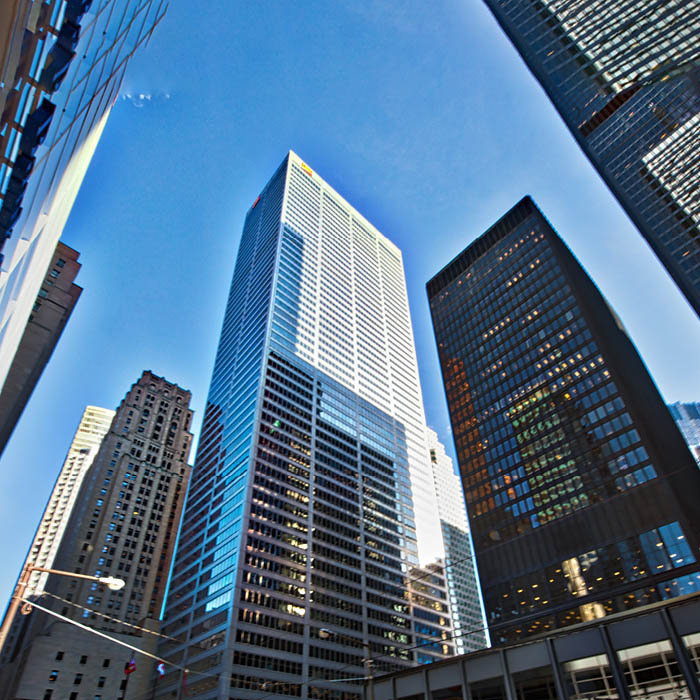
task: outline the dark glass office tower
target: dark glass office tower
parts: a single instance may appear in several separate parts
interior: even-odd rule
[[[686,0],[484,0],[547,93],[577,141],[699,316],[700,312],[700,160],[697,156],[700,138],[700,4]]]
[[[435,276],[427,287],[492,642],[499,643],[700,589],[699,534],[700,472],[629,337],[597,288],[528,196]]]

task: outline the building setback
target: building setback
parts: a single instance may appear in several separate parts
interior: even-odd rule
[[[700,163],[697,157],[700,140],[700,6],[686,0],[578,0],[569,3],[562,0],[484,0],[547,94],[578,143],[699,316],[700,310]]]
[[[79,253],[59,241],[48,267],[20,342],[0,394],[0,455],[4,449],[62,333],[83,288],[72,283],[82,266],[78,262]]]
[[[85,475],[98,451],[103,439],[110,427],[115,411],[94,406],[86,406],[78,427],[41,519],[23,567],[30,565],[49,568],[53,566],[57,551],[67,527],[70,516]],[[44,591],[48,574],[35,572],[30,577],[29,582],[25,590],[25,597],[38,597]],[[2,648],[1,664],[7,663],[13,656],[20,625],[16,623]]]
[[[188,643],[166,642],[159,652],[170,661],[198,671],[187,679],[188,698],[259,698],[261,691],[271,695],[357,700],[368,648],[377,670],[415,664],[415,621],[408,591],[409,568],[443,554],[425,434],[426,430],[400,251],[291,151],[249,210],[245,222],[219,344],[166,610],[165,633]],[[157,698],[169,698],[181,685],[179,670],[172,670],[159,683]]]
[[[700,499],[700,472],[634,346],[602,295],[528,196],[428,282],[428,294],[492,642],[499,643],[697,590],[700,585],[698,506]]]
[[[56,613],[99,630],[136,647],[153,653],[157,638],[146,630],[157,631],[165,590],[190,471],[187,461],[191,442],[190,393],[146,370],[125,396],[80,489],[54,563],[56,569],[90,575],[122,578],[126,584],[122,590],[112,591],[98,583],[49,574],[40,604]],[[30,615],[31,627],[5,674],[4,698],[35,700],[61,700],[80,697],[145,698],[154,668],[153,660],[136,654],[136,667],[125,693],[124,665],[132,656],[131,651],[42,612],[35,611]]]
[[[473,550],[461,480],[455,473],[452,460],[447,454],[435,431],[428,428],[428,441],[445,551],[445,573],[454,630],[453,639],[457,654],[482,649],[488,645],[488,638],[474,561]]]

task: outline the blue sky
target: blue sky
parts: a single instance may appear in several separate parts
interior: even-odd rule
[[[1,540],[0,605],[6,601],[83,409],[88,403],[114,408],[144,368],[191,389],[199,428],[227,293],[245,212],[290,147],[403,250],[428,422],[447,441],[448,424],[425,292],[425,282],[519,199],[530,193],[617,310],[667,401],[700,399],[700,323],[586,160],[542,92],[483,5],[477,1],[305,0],[174,2],[147,48],[134,58],[62,240],[80,251],[83,267],[77,281],[85,290],[0,463],[0,519],[5,535]]]

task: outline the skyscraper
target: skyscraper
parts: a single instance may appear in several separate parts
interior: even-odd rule
[[[414,623],[415,639],[415,663],[426,664],[441,660],[440,656],[450,656],[455,653],[456,645],[455,631],[452,625],[452,616],[445,569],[441,560],[422,567],[409,568],[408,588],[409,598],[413,607],[413,613],[416,619]]]
[[[247,213],[225,314],[166,609],[165,633],[187,643],[167,643],[160,652],[171,660],[210,675],[187,680],[190,697],[257,697],[263,688],[283,696],[359,698],[357,681],[338,682],[364,675],[366,652],[375,659],[377,669],[415,663],[415,625],[407,585],[409,568],[444,554],[425,437],[426,430],[400,251],[291,151]],[[174,670],[159,683],[159,697],[168,698],[180,681]],[[441,637],[438,615],[434,633]]]
[[[45,274],[44,278],[0,394],[0,455],[4,449],[43,371],[51,356],[82,291],[74,281],[81,267],[78,261],[79,253],[59,241]]]
[[[38,527],[23,567],[34,565],[40,567],[51,568],[68,523],[75,502],[84,478],[110,426],[115,413],[113,410],[88,405],[84,412]],[[25,590],[25,596],[36,596],[42,593],[46,585],[47,573],[34,572],[30,577],[29,582]],[[14,625],[1,650],[0,663],[7,663],[10,659],[17,641],[15,637],[20,631],[20,625]]]
[[[688,445],[696,459],[700,464],[700,403],[685,403],[677,402],[668,406],[672,416],[676,422]]]
[[[167,2],[140,0],[7,0],[0,11],[0,152],[4,156],[0,164],[0,381],[2,387],[80,186],[118,94],[129,58],[148,38],[165,13]]]
[[[123,399],[92,463],[84,477],[54,559],[55,568],[80,574],[120,578],[127,584],[117,592],[90,580],[49,574],[39,603],[56,614],[93,628],[147,652],[155,650],[156,637],[150,633],[157,630],[190,470],[187,460],[191,442],[189,392],[146,370]],[[17,646],[10,650],[11,664],[3,670],[4,680],[0,693],[3,699],[25,698],[31,700],[85,697],[124,698],[124,666],[133,654],[127,649],[44,612],[34,610],[28,620],[31,627]],[[154,666],[153,660],[137,655],[135,672],[130,676],[128,697],[142,698],[148,690]]]
[[[461,475],[464,486],[491,639],[496,643],[590,619],[700,588],[698,505],[700,501],[700,472],[625,330],[587,274],[527,196],[427,283],[427,287]]]
[[[447,454],[435,431],[428,428],[428,441],[445,551],[445,572],[454,629],[454,641],[456,652],[460,654],[481,649],[489,644],[477,577],[473,559],[473,551],[461,480],[454,471],[452,460]]]
[[[561,0],[484,0],[544,89],[582,149],[696,311],[700,316],[700,163],[696,156],[700,143],[700,7],[685,0],[576,0],[568,3]]]

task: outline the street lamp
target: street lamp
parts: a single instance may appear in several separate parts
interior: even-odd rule
[[[365,650],[366,655],[363,662],[367,675],[367,694],[368,700],[374,700],[373,677],[373,661],[371,657],[370,643],[364,640],[357,640],[356,638],[325,628],[319,628],[318,633],[319,639],[327,640],[334,637],[347,640],[355,644],[360,641]]]
[[[24,596],[31,574],[36,571],[44,573],[53,574],[96,581],[105,585],[112,591],[117,591],[122,589],[126,584],[124,580],[109,576],[97,576],[77,573],[36,566],[32,564],[26,564],[19,579],[7,610],[7,612],[0,631],[0,649],[3,647],[20,603]]]

